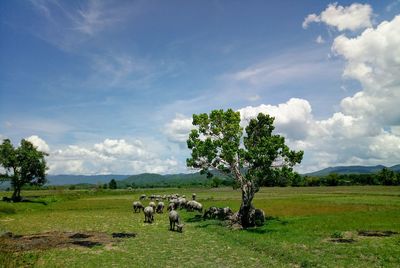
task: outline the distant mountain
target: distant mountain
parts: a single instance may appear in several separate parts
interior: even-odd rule
[[[390,168],[390,169],[396,172],[400,172],[400,164],[396,165],[395,165],[391,167]]]
[[[135,175],[57,175],[48,175],[47,178],[49,182],[45,185],[66,185],[89,184],[101,184],[108,183],[111,179],[115,179],[120,186],[135,185],[141,187],[155,187],[175,185],[175,186],[182,185],[188,185],[203,184],[208,180],[206,175],[201,175],[198,173],[182,174],[173,174],[163,175],[151,173],[146,173]],[[376,173],[382,170],[386,166],[380,165],[375,166],[343,166],[331,167],[302,175],[313,176],[326,176],[332,173],[341,174],[365,174]],[[400,172],[400,164],[388,168],[396,172]],[[0,189],[4,189],[10,186],[9,182],[0,183]],[[221,180],[228,180],[228,178],[215,173]]]
[[[374,166],[344,166],[330,167],[317,171],[305,174],[303,175],[314,176],[326,176],[333,173],[340,174],[367,174],[376,173],[382,170],[382,169],[386,167],[382,165],[378,165]],[[396,172],[400,172],[400,164],[387,168]]]
[[[47,185],[62,185],[83,184],[81,183],[88,184],[95,184],[100,183],[102,184],[107,183],[112,179],[118,180],[122,180],[130,176],[128,175],[48,175],[47,178],[48,182]]]

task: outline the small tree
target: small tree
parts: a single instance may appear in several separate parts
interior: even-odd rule
[[[117,189],[117,183],[115,179],[111,179],[111,181],[109,183],[109,189]]]
[[[23,139],[21,141],[20,147],[14,149],[14,147],[9,139],[5,139],[0,146],[0,166],[2,170],[0,168],[0,180],[5,181],[10,181],[13,189],[12,200],[15,202],[21,201],[21,194],[20,196],[21,188],[26,184],[42,186],[46,181],[46,175],[45,173],[47,169],[45,158],[47,154],[38,150],[31,142]]]
[[[240,113],[229,109],[227,111],[219,110],[213,110],[209,115],[205,113],[197,115],[193,114],[193,125],[198,127],[191,131],[187,144],[189,149],[191,149],[191,158],[187,158],[187,166],[200,169],[203,174],[206,173],[210,176],[212,176],[211,170],[216,170],[226,174],[235,179],[241,190],[242,194],[241,206],[238,215],[243,228],[251,227],[254,224],[250,218],[254,209],[252,202],[256,192],[259,190],[259,185],[269,184],[265,182],[273,181],[282,176],[288,176],[293,173],[292,166],[302,161],[303,151],[297,152],[291,150],[286,146],[284,137],[272,134],[274,128],[273,124],[274,118],[261,113],[255,119],[251,119],[246,129],[246,134],[242,140],[243,130],[240,124]]]

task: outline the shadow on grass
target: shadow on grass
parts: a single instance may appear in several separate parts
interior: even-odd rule
[[[186,219],[185,221],[188,222],[198,222],[203,221],[203,219],[202,215],[195,215],[194,217]]]
[[[48,205],[48,203],[44,201],[38,200],[23,199],[23,200],[20,201],[22,202],[33,203],[37,204]]]
[[[203,224],[201,224],[194,227],[199,228],[206,228],[210,226],[222,226],[224,225],[220,222],[218,221],[214,221],[214,220],[212,221],[208,221]]]
[[[265,227],[263,226],[260,227],[256,227],[250,228],[243,230],[250,233],[263,234],[269,233],[276,232],[275,230],[268,230],[262,227]]]
[[[12,203],[10,202],[18,203],[22,202],[29,203],[34,203],[38,204],[47,205],[48,203],[44,201],[40,200],[33,200],[25,198],[20,198],[22,199],[16,202],[13,201],[12,198],[7,197],[3,197],[2,200],[3,202]]]
[[[279,217],[269,216],[268,215],[265,219],[266,224],[274,222],[280,223],[281,225],[285,225],[289,224],[289,221],[287,220],[280,219]]]

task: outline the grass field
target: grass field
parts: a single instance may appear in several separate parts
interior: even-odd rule
[[[400,232],[400,187],[353,186],[348,187],[280,188],[264,188],[255,196],[255,206],[263,209],[270,218],[263,227],[246,230],[233,230],[225,226],[224,222],[213,220],[199,220],[194,212],[180,212],[185,224],[184,233],[170,232],[167,213],[156,215],[154,224],[145,224],[143,213],[132,214],[131,204],[143,193],[151,194],[178,193],[190,196],[192,192],[197,193],[198,200],[205,206],[229,206],[236,211],[240,204],[240,192],[228,188],[216,189],[157,189],[134,191],[39,191],[23,192],[23,195],[48,203],[0,203],[0,231],[8,231],[18,235],[34,235],[52,232],[53,233],[73,232],[86,233],[95,232],[109,234],[116,232],[132,232],[138,235],[133,238],[122,239],[90,247],[79,246],[61,247],[33,250],[6,250],[0,246],[0,265],[7,267],[35,266],[40,267],[400,267],[400,234],[384,237],[359,235],[358,230]]]

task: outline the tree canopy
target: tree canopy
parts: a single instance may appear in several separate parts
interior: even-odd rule
[[[40,151],[30,142],[24,139],[21,140],[20,147],[14,149],[14,147],[9,139],[5,139],[0,146],[0,167],[2,168],[0,171],[0,180],[5,181],[10,181],[13,191],[12,199],[15,203],[21,200],[21,194],[20,196],[21,189],[25,184],[36,185],[43,185],[46,181],[46,173],[47,167],[45,159],[46,153]]]
[[[285,142],[285,138],[277,134],[273,134],[274,126],[273,127],[274,118],[266,114],[259,113],[257,117],[250,120],[245,130],[245,136],[241,124],[240,113],[229,109],[227,110],[214,110],[209,114],[204,113],[197,115],[193,114],[193,124],[196,128],[192,130],[187,141],[188,148],[191,149],[191,158],[187,158],[187,166],[199,169],[210,176],[212,176],[211,170],[216,170],[230,176],[235,179],[242,191],[242,202],[239,214],[242,226],[247,227],[252,225],[250,217],[253,208],[252,201],[261,184],[266,185],[270,184],[274,185],[273,181],[293,175],[293,166],[301,162],[303,155],[302,151],[297,152],[289,149]]]

